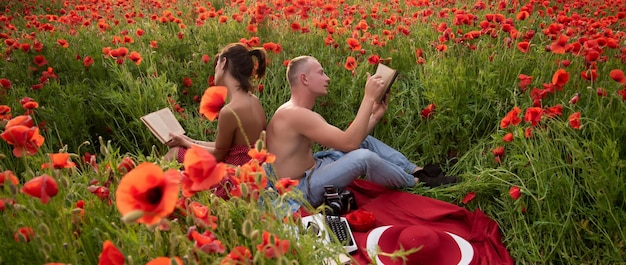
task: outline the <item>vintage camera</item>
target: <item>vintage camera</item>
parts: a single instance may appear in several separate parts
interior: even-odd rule
[[[329,215],[339,216],[348,213],[349,211],[357,209],[356,201],[352,192],[348,190],[339,190],[332,185],[324,186],[324,203],[326,206],[326,214]]]

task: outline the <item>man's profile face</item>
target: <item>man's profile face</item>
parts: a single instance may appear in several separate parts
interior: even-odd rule
[[[311,91],[316,94],[322,95],[326,95],[328,91],[327,90],[330,79],[326,74],[320,63],[316,60],[312,60],[308,62],[308,71],[305,72],[306,77],[306,81],[307,81]]]

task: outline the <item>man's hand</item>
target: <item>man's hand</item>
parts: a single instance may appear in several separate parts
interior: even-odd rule
[[[384,96],[381,94],[385,93],[385,84],[380,75],[375,75],[371,76],[371,74],[367,72],[367,80],[365,86],[365,93],[364,97],[369,97],[377,101]]]

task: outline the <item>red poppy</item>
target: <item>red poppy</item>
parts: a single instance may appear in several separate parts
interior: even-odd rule
[[[623,85],[626,85],[626,77],[623,71],[619,69],[614,69],[610,71],[610,77],[617,82]]]
[[[563,69],[558,69],[554,74],[552,78],[552,85],[559,87],[563,87],[569,80],[569,73]]]
[[[214,231],[217,227],[217,223],[218,219],[217,216],[212,216],[208,207],[198,202],[194,201],[189,204],[188,208],[189,210],[197,220],[201,221],[200,225],[203,227],[210,228]]]
[[[6,127],[4,131],[0,136],[3,139],[9,144],[14,146],[13,153],[16,157],[28,156],[36,154],[40,147],[43,145],[45,138],[39,134],[39,127],[29,127],[21,125],[15,125],[17,126]]]
[[[350,71],[354,71],[356,69],[357,65],[356,59],[354,57],[350,56],[349,57],[348,56],[344,65],[344,68]]]
[[[447,45],[443,44],[440,44],[436,45],[436,47],[437,51],[444,52],[447,50]]]
[[[521,121],[521,120],[518,116],[521,111],[520,107],[515,106],[512,110],[507,113],[505,117],[501,120],[500,126],[503,130],[504,129],[511,125],[518,125]]]
[[[536,126],[541,119],[543,112],[543,110],[539,107],[529,107],[528,109],[527,107],[524,117],[524,121],[526,122],[530,122],[533,127]]]
[[[528,53],[529,51],[529,43],[526,41],[524,41],[517,44],[518,51],[519,50],[523,53]]]
[[[596,94],[599,96],[604,97],[608,95],[608,92],[603,88],[600,87],[596,88]]]
[[[259,139],[256,144],[255,147],[250,149],[247,154],[252,158],[250,159],[255,159],[260,162],[272,163],[275,161],[276,157],[275,155],[268,152],[267,151],[264,147],[263,141]]]
[[[580,99],[580,93],[576,93],[569,101],[570,104],[576,104]]]
[[[514,138],[514,137],[513,133],[508,133],[504,135],[502,139],[503,139],[504,142],[512,142]]]
[[[17,242],[30,242],[30,241],[35,235],[34,231],[32,228],[28,227],[22,227],[18,229],[18,230],[14,235],[14,240]]]
[[[518,78],[521,81],[518,83],[518,87],[519,87],[524,91],[526,90],[528,86],[532,83],[533,76],[529,76],[524,74],[520,74],[519,73]]]
[[[111,203],[110,192],[109,188],[108,188],[104,186],[95,185],[91,185],[88,187],[88,191],[97,196],[101,201],[105,201],[109,206]]]
[[[579,112],[575,112],[568,117],[569,124],[572,128],[576,129],[580,129],[581,125],[580,119],[581,115],[581,113]]]
[[[85,56],[83,59],[83,65],[86,67],[88,67],[94,63],[94,59],[90,56]]]
[[[563,60],[558,63],[564,67],[568,67],[571,63],[571,61],[569,60]]]
[[[519,199],[521,195],[521,191],[519,187],[515,186],[514,186],[510,188],[509,193],[511,197],[515,200]]]
[[[58,41],[57,39],[57,44],[64,48],[68,48],[69,47],[69,43],[64,39],[59,39]]]
[[[142,216],[136,220],[136,222],[148,224],[156,224],[162,218],[167,216],[173,212],[178,198],[180,178],[180,174],[177,170],[173,169],[163,172],[160,166],[148,162],[144,162],[136,167],[125,175],[121,180],[116,191],[116,205],[122,216],[139,211],[143,212]]]
[[[0,86],[8,90],[9,89],[10,89],[12,85],[11,81],[5,78],[1,78],[0,81]]]
[[[581,72],[581,77],[586,80],[589,81],[595,82],[599,74],[598,74],[596,69],[589,69]]]
[[[121,251],[109,240],[106,240],[103,245],[103,249],[99,256],[99,260],[98,265],[124,265],[125,263],[125,258]]]
[[[569,37],[568,39],[568,37],[564,35],[560,35],[555,42],[548,46],[549,47],[551,52],[559,54],[563,54],[570,48],[570,44],[568,44]]]
[[[184,77],[183,80],[183,86],[186,87],[191,87],[193,83],[192,79],[188,77]]]
[[[129,59],[135,63],[136,65],[140,65],[143,59],[142,60],[141,54],[135,51],[132,51],[129,56]]]
[[[377,65],[380,61],[380,57],[377,55],[370,55],[372,56],[368,57],[368,63],[373,65]]]
[[[420,114],[422,118],[423,119],[427,119],[432,117],[435,111],[436,107],[436,106],[433,102],[426,107],[421,110]]]
[[[546,117],[551,118],[557,116],[562,116],[562,112],[563,108],[562,105],[558,104],[557,105],[550,107],[549,107],[544,110]]]
[[[617,93],[620,97],[621,96],[622,101],[626,101],[626,87],[624,87],[624,88],[617,91]]]
[[[194,244],[197,248],[206,253],[225,253],[225,248],[222,244],[211,231],[206,231],[202,234],[196,231],[195,227],[189,230],[191,230],[188,236],[190,239],[194,240]]]
[[[188,194],[192,194],[199,191],[209,190],[214,185],[220,182],[224,178],[226,171],[226,164],[216,161],[215,157],[208,151],[204,148],[193,145],[188,150],[185,155],[183,163],[185,168],[183,175],[183,191]]]
[[[361,50],[361,46],[362,48],[360,41],[354,38],[348,38],[347,37],[346,42],[348,46],[352,51],[356,51]]]
[[[136,163],[134,161],[131,157],[126,156],[118,163],[117,168],[120,173],[125,174],[130,171],[134,168],[136,167]]]
[[[0,122],[12,119],[11,109],[9,106],[5,105],[0,105]]]
[[[34,63],[38,66],[43,66],[48,64],[48,62],[45,57],[41,55],[38,55],[33,58]]]
[[[159,257],[149,261],[146,265],[182,265],[184,264],[182,260],[178,257],[168,258],[170,257]]]
[[[276,189],[278,190],[279,194],[283,194],[290,191],[292,188],[297,187],[297,186],[299,182],[298,180],[293,180],[289,178],[280,178],[276,184]]]
[[[158,42],[154,40],[150,41],[150,47],[154,49],[157,49],[158,47]]]
[[[57,153],[53,154],[49,154],[49,155],[51,159],[51,163],[46,163],[41,165],[42,170],[43,169],[48,168],[60,169],[77,167],[75,163],[71,161],[69,153]]]
[[[462,200],[463,205],[464,204],[468,204],[471,201],[476,197],[476,193],[474,192],[470,192],[466,194]]]
[[[39,176],[32,179],[25,183],[23,187],[21,188],[21,192],[30,196],[40,198],[42,203],[47,204],[50,198],[56,196],[58,192],[58,186],[54,178],[45,174]]]
[[[264,253],[266,258],[277,258],[283,256],[289,249],[291,243],[287,240],[282,240],[277,236],[270,233],[266,231],[263,231],[262,238],[263,238],[263,242],[257,245],[256,248],[263,253]]]
[[[228,254],[221,260],[220,265],[238,265],[253,264],[252,259],[252,254],[251,252],[247,247],[243,246],[236,246],[236,247],[232,249],[230,253]]]
[[[15,126],[20,125],[28,127],[33,127],[34,125],[34,121],[30,115],[19,115],[9,120],[5,126],[5,130],[10,128],[11,127]]]
[[[137,29],[135,33],[136,35],[136,36],[140,37],[144,35],[145,33],[146,32],[142,29]]]
[[[491,151],[494,156],[496,162],[499,164],[501,163],[502,158],[504,155],[505,150],[503,146],[498,146]]]
[[[223,86],[212,86],[206,89],[201,99],[199,112],[211,121],[214,121],[218,116],[221,109],[224,105],[226,99],[227,93],[227,88]]]
[[[12,185],[16,186],[19,184],[19,180],[11,170],[6,170],[2,172],[0,172],[0,187],[2,187],[5,183],[5,182],[9,181]]]

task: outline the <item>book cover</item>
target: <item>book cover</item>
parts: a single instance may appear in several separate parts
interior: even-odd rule
[[[382,94],[380,99],[378,100],[382,102],[387,94],[390,92],[391,87],[395,81],[398,75],[398,71],[384,64],[380,63],[379,63],[376,70],[375,74],[377,74],[381,76],[383,81],[384,81],[386,86],[385,89],[385,93]]]
[[[172,112],[169,108],[164,108],[157,111],[145,115],[140,118],[142,121],[159,140],[162,143],[166,143],[171,140],[170,133],[177,134],[184,134],[185,131]]]

